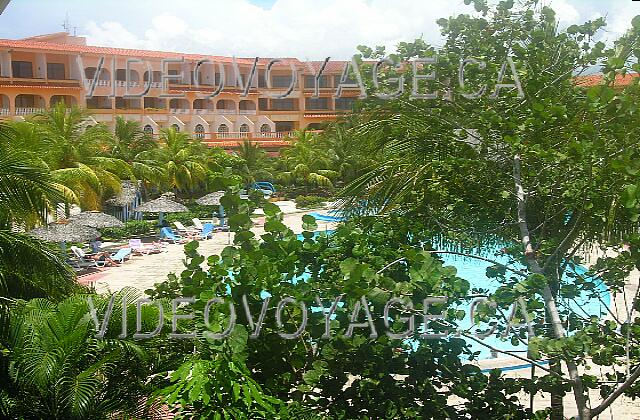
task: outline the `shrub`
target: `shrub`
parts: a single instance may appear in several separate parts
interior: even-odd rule
[[[138,236],[143,236],[155,231],[156,221],[136,220],[126,221],[124,227],[118,228],[106,228],[100,229],[103,239],[108,240],[121,240],[127,238]]]
[[[299,195],[295,198],[296,208],[307,208],[320,207],[326,201],[325,197],[314,196],[312,195],[307,196],[303,195]]]

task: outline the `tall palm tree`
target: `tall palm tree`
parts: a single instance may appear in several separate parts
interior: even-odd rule
[[[143,161],[157,162],[164,171],[164,187],[184,193],[190,193],[204,186],[207,178],[208,172],[206,154],[206,147],[196,140],[191,139],[189,135],[170,128],[161,131],[160,142],[160,147],[139,153],[138,158]]]
[[[13,150],[11,130],[4,126],[0,126],[0,298],[23,298],[35,296],[47,296],[60,297],[73,289],[73,273],[57,252],[45,244],[29,236],[12,231],[12,227],[17,224],[27,229],[38,222],[45,222],[47,213],[54,209],[58,202],[73,202],[76,198],[73,192],[53,180],[46,166],[39,165],[19,151]]]
[[[141,153],[144,152],[154,150],[158,148],[158,143],[151,136],[144,132],[139,122],[126,120],[119,116],[116,119],[116,124],[114,134],[107,141],[108,151],[104,155],[123,160],[129,164],[135,177],[144,183],[146,187],[155,186],[161,186],[164,178],[164,171],[157,160],[149,159],[148,155]]]
[[[51,171],[51,176],[55,181],[68,187],[78,196],[82,207],[88,209],[99,209],[103,198],[107,197],[120,190],[120,179],[133,179],[134,175],[129,165],[121,159],[100,155],[108,152],[108,143],[111,133],[102,125],[87,127],[86,115],[77,107],[68,109],[60,103],[46,112],[36,116],[29,122],[17,123],[15,146],[21,149],[33,159],[45,163]]]
[[[277,176],[279,181],[285,184],[308,185],[312,186],[329,187],[333,186],[332,180],[338,176],[338,172],[333,169],[335,159],[329,145],[316,134],[304,130],[296,131],[291,140],[291,146],[282,153],[283,157],[284,170],[279,172]]]
[[[268,169],[267,171],[266,153],[260,148],[258,144],[245,139],[236,152],[238,156],[243,159],[244,163],[242,170],[245,183],[249,184],[254,182],[257,180],[270,180],[274,177]]]

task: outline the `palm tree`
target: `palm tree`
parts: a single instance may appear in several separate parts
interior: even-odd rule
[[[143,182],[147,187],[152,186],[160,186],[164,178],[164,172],[158,161],[151,159],[141,152],[154,150],[158,148],[158,143],[154,141],[153,137],[144,132],[139,122],[126,120],[119,116],[116,119],[116,123],[114,135],[110,137],[107,144],[109,149],[104,155],[120,159],[129,164],[135,177]]]
[[[18,302],[12,313],[9,343],[11,366],[0,391],[0,410],[5,409],[0,414],[15,418],[80,419],[122,417],[125,413],[132,414],[138,409],[139,401],[150,393],[146,382],[156,364],[153,360],[147,360],[143,348],[129,340],[115,338],[117,328],[109,329],[104,339],[95,339],[95,325],[91,316],[87,295],[76,295],[57,303],[42,299]],[[105,313],[108,297],[92,296],[92,301],[99,317]],[[142,315],[145,328],[153,328],[154,312],[155,308],[146,308]],[[115,297],[119,302],[126,296],[127,301],[134,301],[140,294],[131,290],[123,290]],[[114,311],[109,324],[114,325],[121,322],[121,311]]]
[[[206,154],[206,147],[196,140],[191,139],[186,133],[179,132],[172,128],[161,130],[161,144],[158,148],[139,153],[138,158],[142,161],[157,162],[164,172],[164,188],[190,193],[204,186],[207,179],[208,172]]]
[[[303,130],[301,131],[296,131],[294,136],[291,140],[291,146],[282,153],[284,166],[285,170],[278,173],[277,177],[279,181],[285,184],[291,184],[317,186],[324,187],[333,187],[332,179],[334,179],[338,176],[338,172],[332,169],[333,163],[335,159],[328,144],[320,138],[317,134]]]
[[[100,155],[108,152],[108,143],[111,133],[102,125],[87,127],[86,115],[77,107],[68,109],[60,102],[48,111],[35,117],[29,122],[17,123],[15,146],[21,149],[33,159],[45,163],[50,170],[53,180],[68,187],[78,196],[81,206],[86,209],[99,209],[103,198],[110,196],[119,191],[121,179],[135,179],[130,167],[123,159]]]
[[[261,149],[257,143],[245,139],[238,149],[237,155],[245,161],[242,169],[244,182],[248,184],[255,182],[257,180],[270,180],[274,177],[266,168],[267,164],[266,159],[266,153]]]
[[[47,213],[53,210],[58,202],[73,202],[76,198],[71,191],[63,186],[54,182],[46,167],[42,165],[38,166],[24,154],[11,148],[12,137],[6,126],[0,126],[0,298],[24,298],[36,296],[44,296],[61,297],[73,289],[73,273],[56,250],[29,236],[11,230],[17,224],[24,228],[28,228],[40,222],[45,222]]]

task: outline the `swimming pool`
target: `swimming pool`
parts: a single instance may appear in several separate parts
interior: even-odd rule
[[[472,288],[485,289],[490,293],[494,292],[501,285],[499,281],[486,276],[486,269],[494,264],[486,261],[449,254],[439,254],[444,264],[456,268],[458,276],[468,281]],[[589,297],[585,294],[578,297],[573,301],[563,301],[558,304],[573,309],[582,316],[591,315],[600,316],[610,304],[610,296],[605,285],[596,279],[596,288],[601,294],[602,301]],[[526,351],[526,346],[521,343],[514,345],[507,339],[502,339],[493,335],[483,339],[486,344],[504,351],[511,351],[522,352]],[[492,357],[491,352],[488,348],[472,340],[467,339],[473,351],[480,352],[479,359],[487,359]],[[498,253],[499,246],[492,252],[488,253],[493,260],[502,264],[509,264],[509,258]],[[461,329],[470,328],[471,324],[469,307],[461,308],[465,310],[466,316],[460,324]],[[585,267],[578,266],[575,270],[576,274],[583,274],[587,271]],[[526,268],[524,266],[511,264],[510,267],[517,270]],[[510,311],[505,314],[510,316]]]
[[[439,254],[445,266],[452,266],[456,268],[457,276],[466,280],[470,283],[472,289],[483,289],[489,294],[495,292],[502,284],[497,280],[486,276],[486,269],[494,264],[487,261],[451,254]],[[601,316],[610,304],[610,296],[603,282],[594,279],[597,291],[601,292],[601,300],[590,298],[585,294],[578,297],[574,301],[558,302],[562,306],[566,306],[584,316],[589,315]],[[526,352],[527,346],[521,342],[515,345],[507,338],[503,338],[492,335],[482,339],[484,343],[501,350],[522,353]],[[496,245],[494,249],[485,251],[484,255],[498,263],[507,265],[516,270],[526,269],[520,264],[510,264],[509,257],[500,253],[501,245]],[[478,359],[488,359],[494,357],[489,348],[473,340],[462,337],[470,346],[472,352],[478,352]],[[467,304],[459,307],[465,314],[465,318],[459,322],[459,329],[468,330],[472,325],[470,310],[472,299]],[[574,269],[576,274],[586,274],[586,268],[579,266]],[[330,235],[333,231],[322,232]],[[301,233],[297,238],[303,240]],[[510,310],[504,315],[509,316]]]

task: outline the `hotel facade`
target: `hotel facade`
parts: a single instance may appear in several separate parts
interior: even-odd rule
[[[252,59],[89,46],[84,38],[63,32],[15,40],[0,39],[0,119],[23,120],[61,102],[69,106],[79,106],[89,113],[88,125],[101,123],[113,128],[117,116],[139,122],[145,131],[157,136],[162,128],[172,127],[180,131],[190,133],[210,146],[233,148],[248,138],[269,150],[288,145],[286,139],[293,130],[322,128],[324,123],[335,120],[342,114],[350,111],[360,91],[356,89],[342,89],[338,97],[336,93],[346,62],[302,62],[296,59],[284,58],[268,67],[271,59],[259,59],[249,88],[245,89],[256,60]],[[316,74],[324,64],[324,68],[316,89]],[[268,74],[271,84],[265,79]]]

